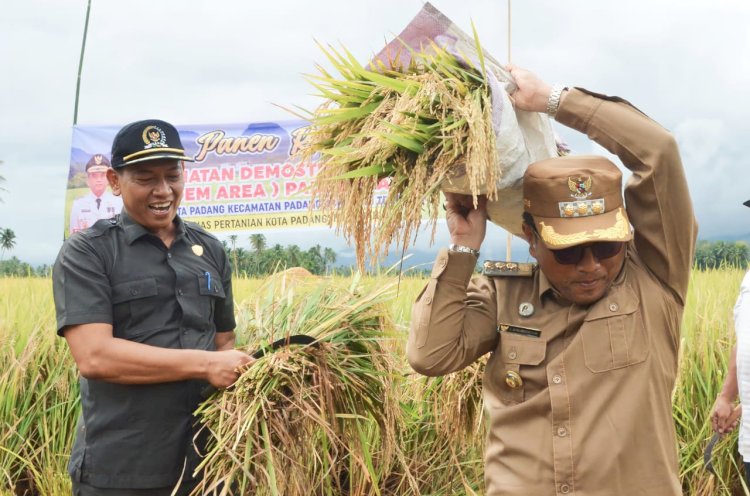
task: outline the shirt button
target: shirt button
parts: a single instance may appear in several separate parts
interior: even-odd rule
[[[570,487],[566,484],[562,484],[560,487],[560,492],[564,494],[568,494],[570,491]]]
[[[138,294],[140,292],[136,289],[131,289],[130,294],[134,296]]]
[[[183,295],[183,290],[179,289],[177,292],[178,295],[181,296]]]
[[[557,375],[554,375],[552,379],[553,383],[558,384],[559,384],[562,382],[562,378],[561,376],[556,374]]]
[[[167,253],[167,258],[170,259],[172,258],[172,254],[171,253]]]
[[[615,303],[611,303],[609,306],[610,311],[615,312],[619,309],[619,306]]]
[[[432,297],[430,296],[426,296],[425,301],[425,303],[429,305],[432,301]]]
[[[567,430],[564,426],[560,426],[557,430],[557,433],[559,437],[565,437],[567,434]]]
[[[516,359],[517,358],[517,354],[516,351],[510,351],[508,354],[508,358],[512,360]]]
[[[523,381],[521,377],[517,372],[513,371],[506,371],[505,381],[509,388],[515,389],[519,388],[523,385]]]

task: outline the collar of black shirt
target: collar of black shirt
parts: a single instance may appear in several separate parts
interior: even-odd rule
[[[130,245],[138,239],[144,236],[152,234],[147,229],[132,219],[123,208],[118,216],[117,221],[125,233],[125,240]],[[178,214],[173,221],[176,227],[176,231],[175,240],[179,239],[185,235],[185,224]]]

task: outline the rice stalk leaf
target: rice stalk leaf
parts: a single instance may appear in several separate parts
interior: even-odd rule
[[[379,102],[375,102],[364,106],[354,108],[346,107],[348,108],[327,109],[321,116],[316,119],[317,123],[325,125],[350,121],[360,119],[366,116],[379,106]]]
[[[408,92],[414,92],[418,87],[418,83],[408,80],[402,80],[384,75],[364,69],[360,69],[356,71],[360,77],[373,82],[383,87],[393,90],[400,94]]]
[[[418,140],[414,139],[410,139],[409,137],[393,133],[377,133],[376,135],[384,139],[392,142],[403,148],[407,149],[418,154],[424,152],[424,147]]]
[[[484,80],[487,81],[487,73],[485,64],[485,60],[483,50],[481,46],[475,24],[472,19],[471,23],[472,31],[475,44],[476,51],[478,56],[482,75]]]
[[[392,173],[394,169],[393,164],[377,164],[352,170],[348,172],[328,179],[329,180],[335,180],[354,179],[364,177],[371,177],[375,176],[380,177]]]

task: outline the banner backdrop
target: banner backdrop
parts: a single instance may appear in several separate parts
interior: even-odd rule
[[[318,162],[302,163],[291,159],[302,144],[306,130],[306,121],[284,121],[241,124],[193,125],[177,126],[186,154],[193,157],[195,162],[185,162],[185,187],[179,213],[183,219],[198,223],[210,231],[260,231],[327,226],[328,218],[314,209],[310,210],[309,188],[318,170]],[[66,237],[73,232],[87,228],[99,219],[110,217],[120,212],[122,204],[101,182],[100,168],[91,165],[108,165],[113,138],[121,126],[92,126],[76,125],[73,129],[71,158],[66,199]],[[382,180],[376,202],[381,203],[387,194],[388,180]]]

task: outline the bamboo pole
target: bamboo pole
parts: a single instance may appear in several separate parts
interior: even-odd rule
[[[507,60],[509,65],[511,62],[511,4],[512,0],[507,0]],[[507,232],[506,243],[506,261],[512,261],[512,243],[513,235],[509,232]]]
[[[89,22],[91,4],[91,0],[88,0],[83,36],[82,45],[80,55],[77,77],[75,100],[74,109],[73,124],[77,125],[78,110],[80,86],[83,62]]]

